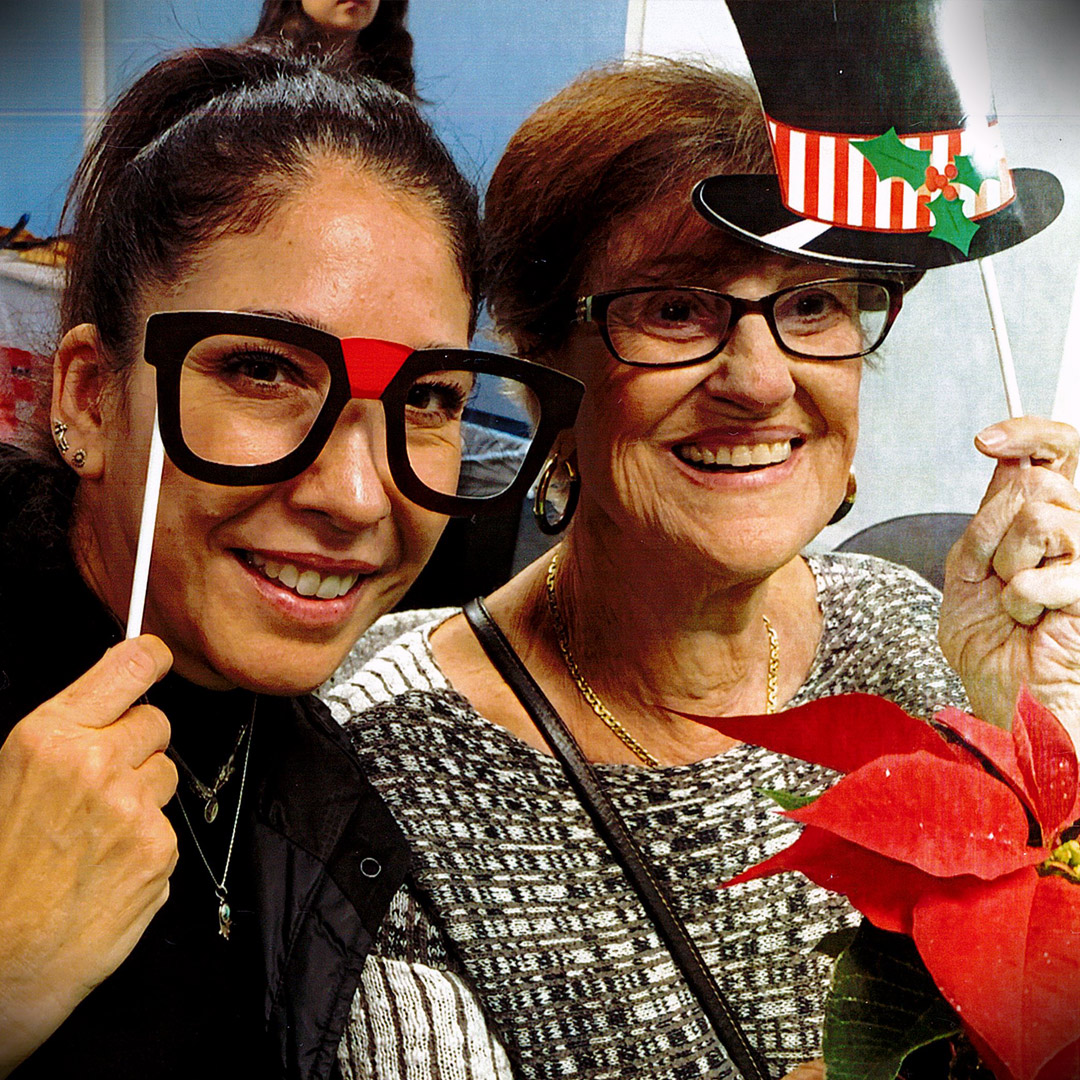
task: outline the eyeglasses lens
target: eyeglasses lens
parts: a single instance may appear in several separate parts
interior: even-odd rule
[[[277,461],[298,447],[310,431],[325,402],[330,386],[330,371],[321,357],[300,348],[271,339],[233,335],[217,335],[201,340],[190,349],[182,365],[180,381],[180,424],[184,442],[195,455],[209,462],[227,465],[259,465]]]
[[[495,496],[506,490],[518,475],[536,432],[540,411],[536,395],[520,381],[501,375],[463,370],[448,370],[424,374],[409,388],[405,409],[406,444],[410,467],[423,485],[442,494],[479,498]]]
[[[684,289],[660,289],[652,291],[628,294],[614,298],[607,309],[606,324],[611,343],[618,356],[632,363],[661,365],[683,363],[709,354],[726,335],[731,313],[731,305],[721,296]]]
[[[619,296],[610,302],[606,315],[607,332],[617,356],[632,363],[658,365],[686,363],[715,354],[729,332],[733,306],[721,295],[689,289],[659,289]],[[826,359],[856,355],[872,350],[879,343],[887,328],[890,306],[889,291],[882,285],[854,281],[811,284],[778,297],[773,308],[777,333],[783,346],[797,353]]]
[[[777,299],[774,308],[774,319],[781,342],[788,348],[800,354],[832,358],[857,355],[871,350],[879,343],[886,328],[890,306],[888,290],[879,285],[852,281],[815,284],[786,294]]]

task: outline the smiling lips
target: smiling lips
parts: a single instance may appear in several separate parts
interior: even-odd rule
[[[679,459],[692,466],[699,468],[755,468],[780,463],[787,460],[792,452],[792,439],[731,445],[725,444],[708,446],[692,443],[681,444],[672,448]]]
[[[350,591],[362,575],[358,572],[324,574],[309,567],[300,567],[288,562],[271,560],[255,552],[248,551],[244,553],[247,564],[257,570],[265,577],[303,597],[324,600],[338,599]]]

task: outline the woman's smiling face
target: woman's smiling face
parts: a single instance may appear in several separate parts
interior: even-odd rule
[[[446,520],[409,502],[395,489],[387,470],[384,419],[379,401],[352,400],[316,462],[294,480],[266,487],[226,488],[195,481],[166,463],[143,628],[162,637],[174,652],[177,672],[214,688],[237,685],[283,694],[312,689],[333,672],[362,631],[398,600],[426,562]],[[191,271],[173,287],[148,290],[141,303],[141,319],[158,310],[233,310],[272,314],[315,325],[341,337],[370,337],[422,347],[466,347],[471,306],[446,233],[422,201],[332,158],[314,164],[310,179],[253,234],[227,234],[203,247]],[[131,370],[125,394],[109,394],[103,417],[101,474],[84,478],[76,521],[77,550],[84,573],[114,613],[126,611],[155,396],[153,370],[140,359]]]
[[[640,368],[618,362],[608,351],[595,324],[578,326],[554,362],[586,382],[587,390],[574,432],[582,483],[580,514],[593,515],[593,528],[612,527],[652,549],[677,550],[737,578],[756,578],[788,562],[823,528],[843,498],[857,438],[861,361],[799,360],[780,351],[762,314],[747,314],[739,321],[721,353],[709,361],[678,368]],[[618,225],[583,277],[583,295],[645,285],[700,286],[751,299],[812,280],[846,276],[844,271],[776,257],[731,240],[699,218],[682,200],[646,207]]]

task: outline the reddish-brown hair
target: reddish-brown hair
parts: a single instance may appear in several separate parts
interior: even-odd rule
[[[651,59],[588,72],[535,111],[513,136],[489,184],[485,204],[486,254],[489,308],[496,326],[522,355],[536,357],[559,345],[569,331],[579,284],[591,254],[599,250],[620,218],[663,197],[689,194],[695,183],[708,175],[771,172],[774,167],[757,94],[751,82],[737,75],[686,62]]]

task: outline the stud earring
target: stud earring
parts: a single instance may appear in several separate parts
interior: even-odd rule
[[[580,480],[573,462],[553,454],[545,463],[538,480],[532,508],[533,516],[540,531],[547,535],[556,535],[567,527],[576,507],[580,490]]]
[[[75,452],[72,458],[72,464],[75,468],[80,469],[84,466],[86,459],[86,453],[84,449],[80,448],[75,451]]]
[[[848,477],[846,493],[844,498],[830,519],[828,524],[835,524],[842,520],[852,509],[856,500],[857,488],[856,478],[853,470]]]
[[[59,420],[54,420],[53,425],[53,432],[56,443],[59,450],[62,455],[66,455],[70,447],[66,439],[67,425],[63,422]]]

